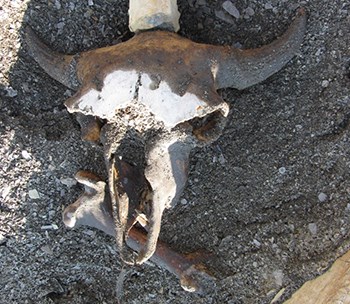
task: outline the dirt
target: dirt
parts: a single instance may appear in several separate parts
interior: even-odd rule
[[[127,270],[121,303],[269,303],[279,293],[277,303],[281,303],[306,281],[324,272],[334,260],[350,248],[350,137],[350,5],[348,1],[294,0],[233,1],[240,15],[232,16],[224,12],[221,1],[190,0],[179,2],[181,35],[197,42],[232,45],[247,48],[257,47],[272,41],[286,30],[299,6],[305,7],[308,14],[307,32],[299,53],[285,68],[264,82],[242,91],[223,89],[219,94],[232,105],[229,123],[218,141],[208,147],[194,150],[191,156],[190,174],[188,184],[179,204],[164,215],[161,239],[180,252],[193,252],[204,249],[212,254],[206,265],[217,279],[217,292],[204,296],[184,292],[174,276],[150,263]],[[75,200],[83,190],[71,179],[80,168],[106,176],[101,147],[81,141],[79,125],[62,103],[74,93],[53,80],[43,72],[31,58],[22,39],[24,26],[30,25],[41,38],[55,50],[66,53],[73,53],[125,41],[133,36],[128,30],[127,1],[0,0],[1,49],[0,100],[1,159],[0,168],[0,303],[116,303],[116,283],[121,269],[113,239],[100,232],[84,227],[72,230],[65,228],[61,220],[62,208]]]

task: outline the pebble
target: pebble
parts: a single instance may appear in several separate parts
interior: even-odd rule
[[[284,275],[282,271],[282,269],[281,271],[280,269],[275,271],[274,270],[273,275],[275,279],[275,282],[277,286],[282,286],[283,282]]]
[[[215,16],[223,21],[227,22],[228,23],[233,24],[234,22],[233,16],[232,18],[231,15],[230,15],[226,13],[221,10],[216,10],[215,12]]]
[[[225,1],[222,5],[223,9],[231,15],[237,19],[241,18],[240,17],[240,13],[239,11],[234,4],[230,1]]]
[[[186,199],[182,198],[184,199],[180,199],[182,200],[180,201],[182,205],[186,205],[188,203]]]
[[[64,25],[65,27],[65,22],[61,21],[62,22],[57,23],[56,28],[59,29],[63,29]]]
[[[322,85],[323,88],[325,88],[329,86],[329,81],[327,80],[323,80],[321,85]]]
[[[28,194],[31,199],[39,199],[40,197],[40,196],[37,190],[36,189],[32,189],[30,190],[29,190]]]
[[[61,178],[60,181],[62,184],[70,188],[77,184],[77,181],[73,178],[69,178],[69,177],[67,178]]]
[[[266,3],[264,6],[264,7],[266,10],[270,10],[273,9],[273,5],[272,7],[271,3]]]
[[[310,223],[308,226],[308,228],[312,235],[316,235],[317,233],[317,225],[314,223]]]
[[[41,226],[41,230],[58,230],[58,226],[55,224],[51,224],[49,225],[45,225]]]
[[[83,229],[83,233],[91,237],[94,237],[96,234],[96,232],[92,230],[88,229],[84,230]]]
[[[250,16],[251,18],[255,13],[254,9],[250,8],[252,7],[247,7],[245,10],[246,15]]]
[[[328,197],[325,193],[321,192],[318,196],[318,200],[322,203],[327,201]]]
[[[55,6],[57,10],[61,9],[61,4],[59,0],[55,0]]]
[[[261,246],[261,242],[257,241],[259,240],[254,239],[253,242],[253,243],[256,247],[260,247]]]
[[[54,254],[53,253],[53,251],[49,245],[45,245],[41,247],[41,250],[46,253],[50,255]]]
[[[5,199],[9,194],[11,190],[11,186],[7,186],[3,188],[2,187],[1,194],[2,199]]]
[[[32,158],[30,154],[29,155],[28,151],[24,150],[21,152],[23,158],[26,160],[30,160]]]
[[[89,6],[93,6],[94,4],[93,0],[88,0],[88,4]]]
[[[224,156],[223,155],[222,153],[219,157],[219,161],[221,165],[224,165],[226,162],[226,160]]]
[[[18,93],[17,90],[16,90],[11,87],[7,87],[6,90],[6,96],[11,97],[11,98],[16,97]]]
[[[284,167],[280,167],[278,170],[280,174],[285,174],[286,172],[286,168]]]

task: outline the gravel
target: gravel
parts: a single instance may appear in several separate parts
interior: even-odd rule
[[[177,279],[167,272],[149,263],[125,272],[122,303],[270,303],[274,298],[280,304],[306,281],[325,271],[334,260],[350,248],[350,189],[350,122],[350,6],[348,1],[299,0],[283,1],[272,0],[252,1],[239,0],[231,1],[240,13],[240,19],[223,9],[223,1],[178,1],[181,13],[180,34],[197,42],[225,45],[240,45],[244,48],[258,47],[272,41],[286,30],[299,6],[304,6],[308,14],[308,26],[304,42],[297,56],[281,71],[262,83],[243,91],[227,89],[219,91],[223,98],[232,104],[229,122],[222,137],[211,146],[192,152],[189,181],[181,202],[164,216],[161,238],[181,253],[204,250],[213,254],[204,262],[217,279],[217,292],[203,297],[183,291]],[[71,181],[78,170],[84,169],[106,177],[101,147],[81,141],[79,128],[74,117],[67,112],[63,104],[74,93],[53,80],[42,71],[29,56],[23,38],[23,28],[29,24],[47,44],[58,52],[75,53],[128,40],[132,35],[128,30],[127,1],[32,0],[0,1],[0,135],[0,257],[0,303],[117,303],[116,284],[122,268],[112,238],[83,227],[72,230],[65,228],[61,220],[62,208],[78,198],[83,190]],[[280,168],[287,168],[283,175]]]

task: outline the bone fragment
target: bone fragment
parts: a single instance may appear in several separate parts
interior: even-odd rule
[[[177,252],[168,247],[164,242],[158,241],[156,249],[150,260],[158,266],[166,269],[170,272],[174,274],[180,279],[180,283],[183,289],[190,292],[195,292],[201,294],[211,293],[215,287],[215,281],[213,277],[205,271],[202,265],[184,255]],[[133,227],[129,232],[129,237],[127,240],[127,245],[135,251],[139,251],[145,246],[147,239],[147,235],[140,229]]]
[[[287,300],[284,304],[297,304],[301,303],[306,304],[312,304],[316,303],[318,304],[341,303],[350,303],[350,251],[349,251],[338,259],[327,272],[313,280],[307,282],[297,291],[293,295],[291,299]]]
[[[111,236],[115,236],[115,223],[112,216],[112,208],[108,193],[107,185],[92,173],[84,171],[79,171],[76,175],[76,180],[84,185],[85,191],[76,202],[66,207],[63,213],[63,221],[65,225],[71,228],[86,225],[99,229]],[[185,290],[202,294],[212,292],[215,287],[215,279],[207,273],[199,262],[186,256],[176,252],[169,248],[164,242],[158,241],[154,254],[150,259],[157,265],[166,269],[177,276],[180,280],[181,285]],[[141,251],[146,245],[148,238],[147,234],[142,230],[133,226],[128,232],[128,236],[126,240],[127,245],[132,249],[136,251]]]
[[[177,7],[177,0],[150,0],[146,1],[142,0],[129,0],[129,27],[132,32],[136,32],[153,29],[158,28],[156,29],[168,30],[176,32],[179,30],[179,20],[180,14]]]

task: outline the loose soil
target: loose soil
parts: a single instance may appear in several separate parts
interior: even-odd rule
[[[350,248],[350,1],[296,0],[287,1],[269,0],[254,1],[241,0],[233,1],[239,13],[232,17],[222,8],[223,1],[181,0],[178,5],[181,12],[181,35],[197,42],[253,48],[269,43],[284,32],[295,15],[298,7],[304,6],[308,13],[307,32],[299,53],[285,68],[262,83],[242,91],[223,89],[219,94],[232,105],[229,122],[220,139],[208,147],[194,150],[191,155],[190,174],[187,187],[178,206],[166,212],[160,238],[182,253],[204,250],[213,254],[206,264],[217,280],[216,293],[201,296],[184,291],[174,276],[150,263],[127,270],[121,303],[270,303],[279,292],[277,303],[281,303],[306,281],[324,272],[334,260]],[[0,0],[0,97],[0,256],[0,303],[116,303],[116,283],[121,269],[113,239],[100,232],[86,227],[70,230],[63,225],[61,218],[62,209],[78,197],[83,190],[72,179],[78,170],[85,169],[106,177],[101,147],[81,141],[79,126],[74,117],[66,111],[63,102],[74,93],[53,80],[43,72],[28,54],[23,37],[23,28],[28,25],[53,49],[66,53],[74,53],[125,41],[133,36],[128,30],[128,1],[94,0]]]

